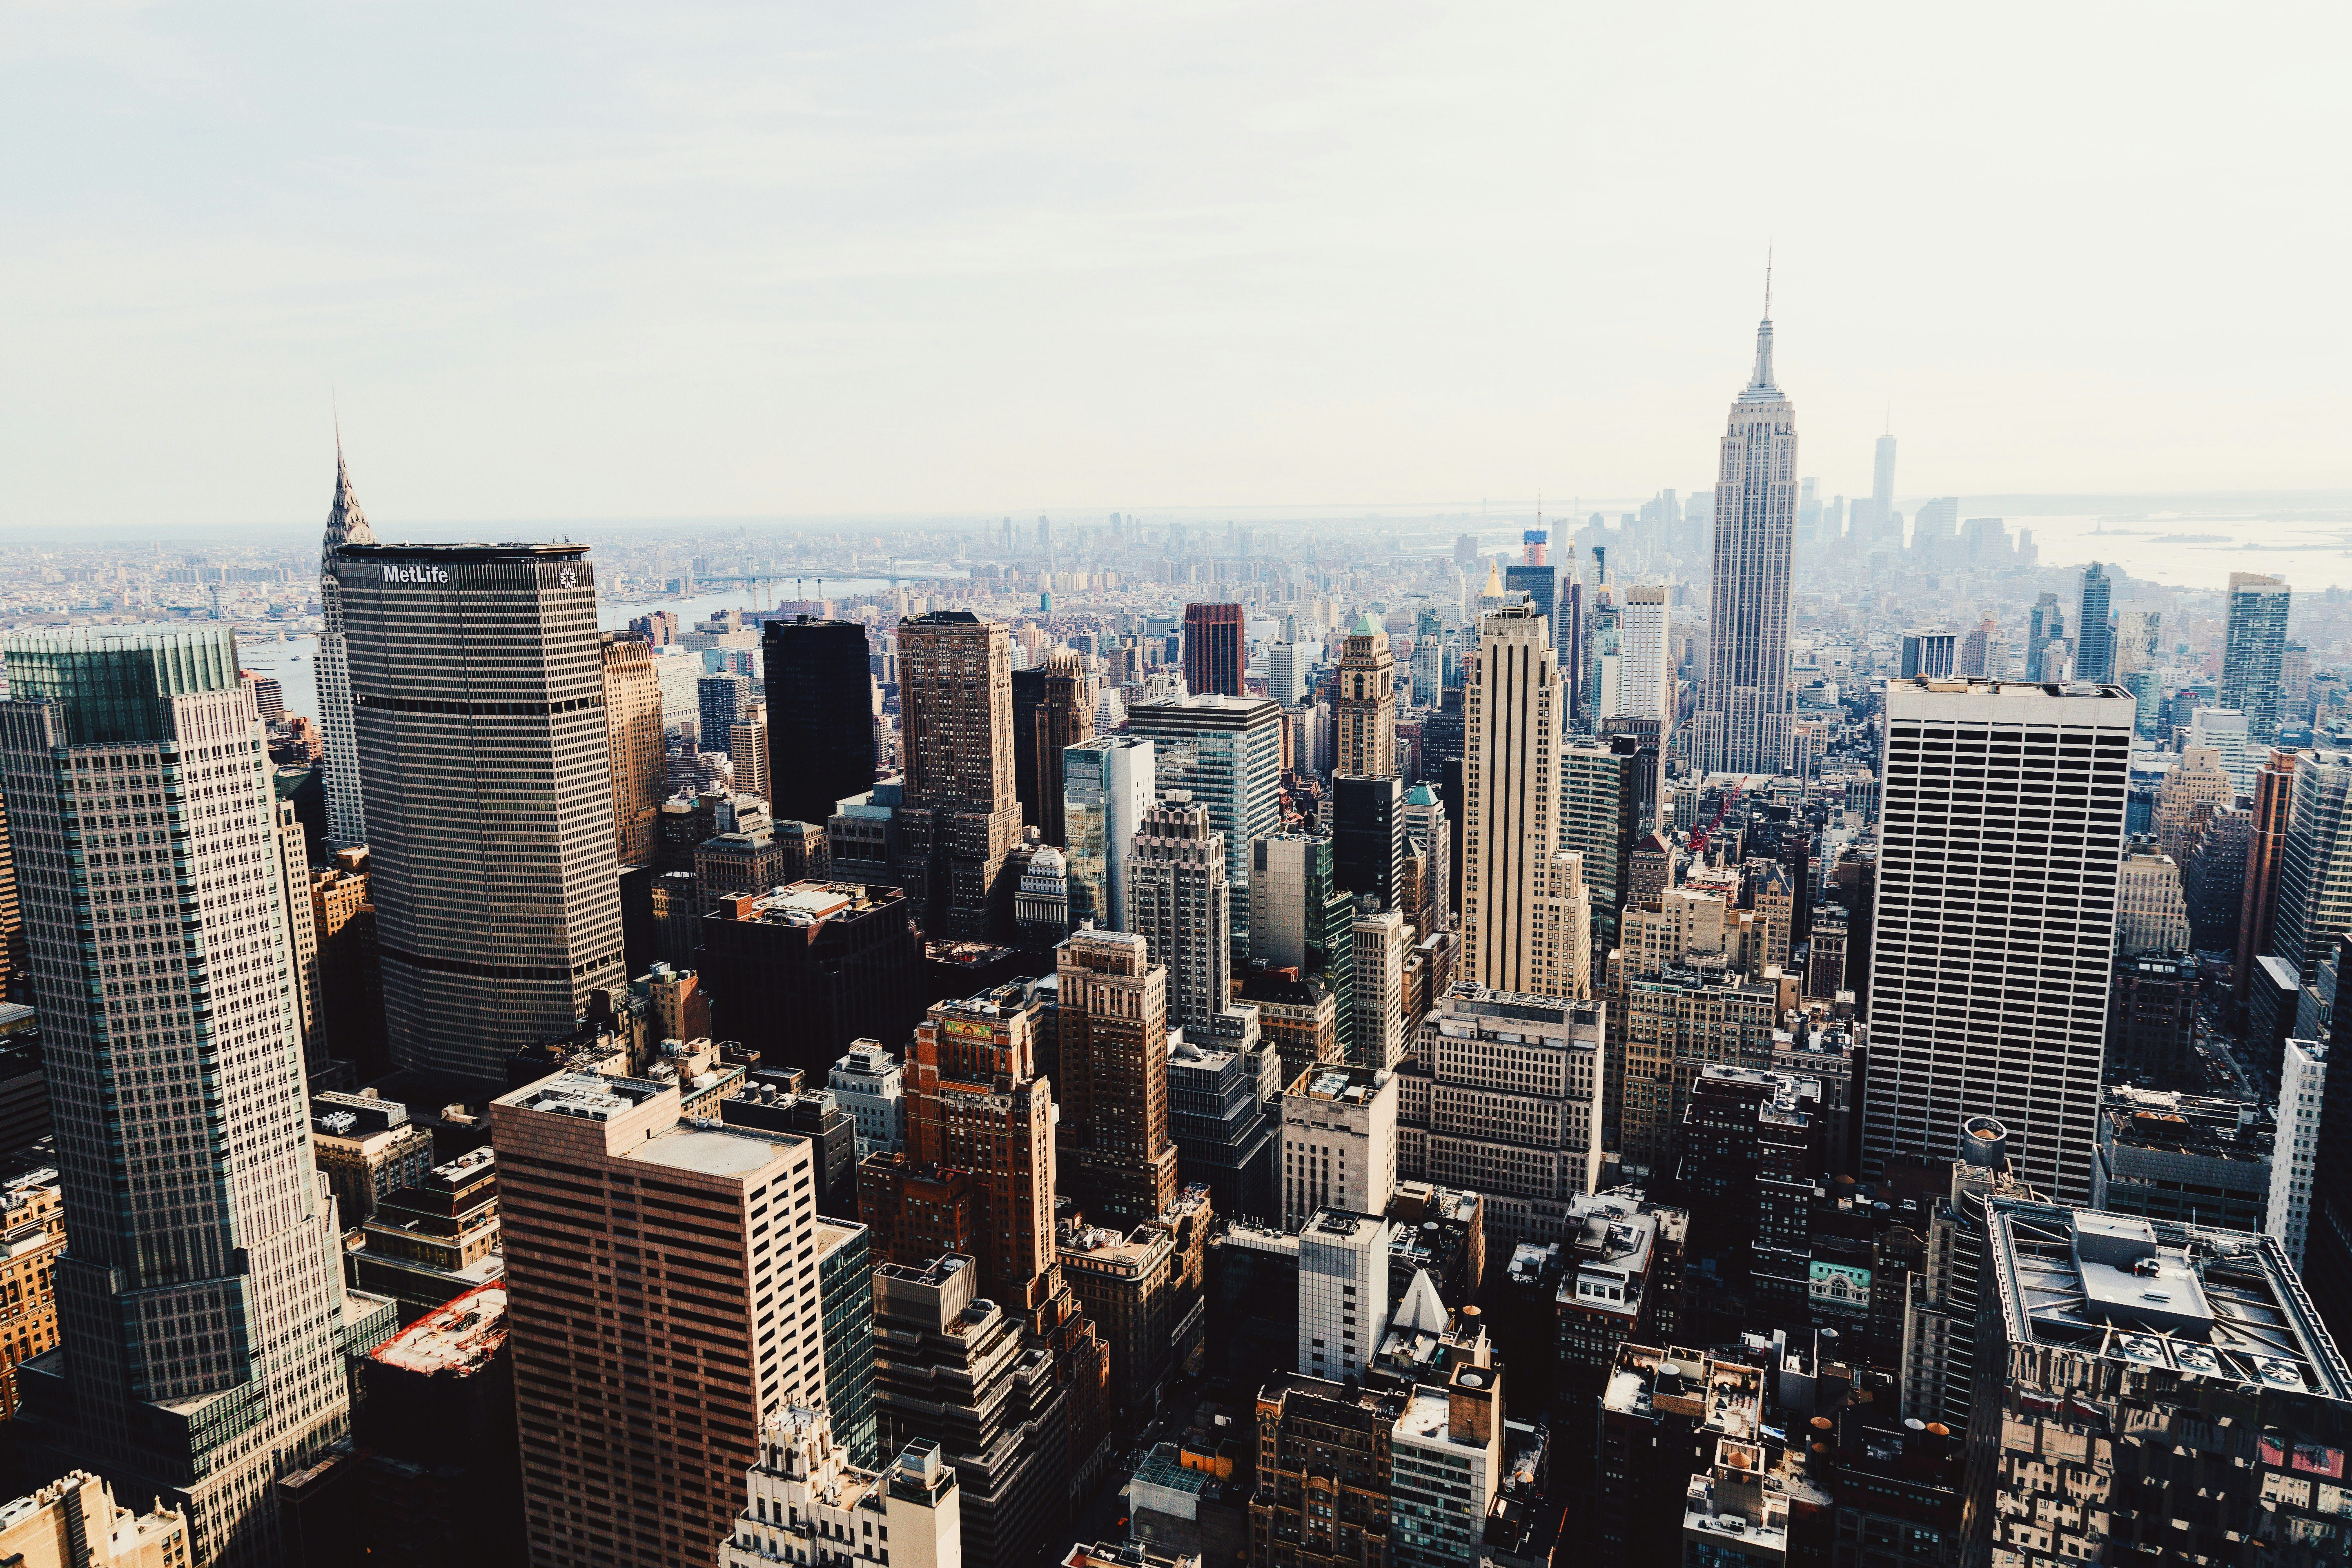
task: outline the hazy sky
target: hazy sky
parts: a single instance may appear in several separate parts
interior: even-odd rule
[[[1870,444],[1892,402],[1906,492],[2352,487],[2346,14],[2337,6],[1671,5],[531,5],[417,1],[197,6],[0,3],[0,526],[278,521],[324,513],[332,394],[368,510],[396,532],[401,520],[1043,510],[1624,496],[1707,482],[1727,404],[1748,373],[1768,239],[1776,246],[1780,380],[1796,399],[1806,472],[1843,491],[1867,490]]]

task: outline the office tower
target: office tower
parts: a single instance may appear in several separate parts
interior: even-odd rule
[[[1066,865],[1071,921],[1074,925],[1089,920],[1108,929],[1128,930],[1126,871],[1132,839],[1156,798],[1153,742],[1132,736],[1107,736],[1074,744],[1063,752],[1064,824],[1067,837]]]
[[[1297,1370],[1306,1376],[1350,1379],[1361,1376],[1378,1350],[1390,1315],[1389,1254],[1395,1227],[1378,1212],[1353,1211],[1336,1205],[1318,1205],[1298,1227],[1300,1258]]]
[[[1065,752],[1093,738],[1097,695],[1094,681],[1073,653],[1053,653],[1045,665],[1012,674],[1015,787],[1024,826],[1036,827],[1046,845],[1062,846],[1067,842],[1065,822]]]
[[[616,865],[621,868],[646,867],[653,859],[655,826],[661,803],[667,795],[662,697],[651,644],[633,637],[606,633],[600,635],[603,698],[612,790],[612,808]]]
[[[1983,619],[1979,626],[1963,636],[1959,642],[1955,673],[1966,679],[1999,674],[1989,668],[1990,648],[1999,637],[1997,626],[1991,619]]]
[[[349,658],[390,1044],[395,1066],[502,1085],[512,1051],[568,1032],[593,990],[625,983],[594,582],[585,546],[566,544],[346,546],[336,558]]]
[[[703,675],[697,681],[698,735],[703,752],[728,752],[734,727],[751,703],[750,678],[729,669]]]
[[[862,1160],[871,1153],[895,1152],[904,1148],[905,1130],[902,1066],[877,1039],[860,1039],[831,1068],[826,1083],[840,1105],[851,1114],[856,1131],[857,1159]]]
[[[1770,773],[1786,767],[1793,714],[1787,630],[1790,608],[1797,452],[1792,405],[1773,382],[1769,310],[1759,331],[1755,374],[1732,407],[1716,487],[1707,671],[1696,721],[1695,753],[1699,773]],[[1892,491],[1893,440],[1880,441],[1881,487]]]
[[[1148,812],[1131,844],[1128,868],[1130,930],[1148,940],[1150,961],[1166,969],[1167,1016],[1180,1027],[1205,1030],[1230,1002],[1232,897],[1222,836],[1212,828],[1208,808],[1193,802],[1189,792],[1175,789]]]
[[[862,1460],[835,1413],[792,1406],[763,1416],[758,1457],[747,1471],[744,1501],[729,1535],[717,1544],[719,1568],[761,1568],[779,1562],[878,1562],[877,1541],[887,1542],[898,1568],[961,1568],[963,1559],[959,1479],[934,1442],[910,1441],[887,1468],[877,1469],[871,1458]]]
[[[2263,1231],[2269,1205],[2274,1124],[2268,1107],[2235,1095],[2209,1095],[2116,1083],[2107,1089],[2099,1121],[2091,1206],[2107,1213],[2250,1233]]]
[[[1433,709],[1439,705],[1444,685],[1445,634],[1439,613],[1432,608],[1416,611],[1413,646],[1411,654],[1410,675],[1412,703],[1416,708]]]
[[[800,1068],[814,1081],[860,1039],[902,1040],[923,1014],[923,952],[903,894],[890,888],[809,880],[718,897],[698,924],[699,973],[714,1001],[712,1023],[721,1037],[757,1050],[765,1065]]]
[[[2078,1201],[2089,1192],[2133,709],[2115,687],[2063,692],[1971,681],[1958,692],[1894,682],[1887,688],[1884,821],[1870,957],[1871,1096],[1865,1128],[1865,1173],[1876,1173],[1895,1152],[1950,1152],[1967,1117],[1992,1114],[2007,1126],[2022,1174],[2039,1190]],[[1965,1003],[1947,988],[1962,973],[1973,982]]]
[[[2160,786],[2153,821],[2158,848],[2184,866],[2195,857],[2200,844],[2213,819],[2231,806],[2236,788],[2222,767],[2219,752],[2208,747],[2190,747],[2183,751]]]
[[[1067,1509],[1070,1394],[1055,1383],[1051,1363],[1029,1353],[1019,1314],[984,1293],[982,1271],[969,1256],[945,1255],[920,1265],[885,1264],[875,1270],[877,1405],[883,1448],[919,1457],[931,1455],[953,1472],[963,1568],[1029,1568],[1042,1539],[1059,1529]]]
[[[1528,988],[1531,994],[1569,998],[1589,998],[1592,994],[1593,914],[1591,893],[1582,876],[1582,858],[1575,851],[1557,850],[1536,880],[1529,910]]]
[[[808,1138],[683,1120],[677,1086],[592,1073],[563,1072],[492,1100],[489,1129],[497,1153],[530,1563],[698,1564],[730,1527],[734,1511],[716,1481],[759,1458],[761,1413],[782,1406],[820,1406],[825,1396],[821,1297],[814,1258],[816,1152]]]
[[[1601,954],[1618,945],[1620,917],[1629,900],[1631,859],[1635,845],[1654,827],[1641,816],[1643,744],[1637,736],[1612,736],[1594,743],[1569,745],[1560,750],[1561,786],[1558,830],[1559,847],[1581,856],[1583,879],[1591,890],[1593,939]]]
[[[1320,972],[1328,959],[1323,948],[1336,879],[1333,840],[1327,835],[1284,833],[1262,836],[1253,842],[1249,897],[1251,908],[1249,959],[1276,968],[1289,967],[1304,974]]]
[[[769,772],[771,758],[765,705],[753,700],[740,712],[726,736],[730,758],[730,777],[735,794],[767,803],[773,784]],[[814,825],[821,847],[824,824]]]
[[[2247,997],[2256,958],[2272,951],[2279,880],[2293,816],[2297,761],[2294,752],[2273,751],[2255,777],[2249,830],[2249,844],[2239,918],[2233,980],[2235,994],[2242,1006]]]
[[[2292,593],[2284,578],[2250,573],[2232,573],[2229,578],[2227,623],[2218,704],[2246,714],[2253,740],[2265,744],[2276,738],[2283,712],[2284,662]]]
[[[1287,1086],[1281,1101],[1282,1214],[1286,1228],[1297,1231],[1317,1209],[1330,1206],[1356,1213],[1384,1214],[1394,1191],[1398,1156],[1399,1080],[1396,1074],[1384,1068],[1334,1063],[1310,1067]]]
[[[2352,797],[2352,752],[2308,751],[2295,753],[2291,823],[2279,860],[2272,949],[2307,984],[2312,982],[2336,932],[2352,931],[2352,821],[2347,820],[2347,797]]]
[[[190,1559],[190,1522],[184,1509],[164,1507],[160,1500],[144,1515],[117,1502],[111,1483],[100,1476],[76,1469],[17,1499],[0,1516],[0,1559],[22,1568],[184,1568]]]
[[[937,611],[899,623],[900,696],[905,738],[904,802],[895,816],[899,839],[899,876],[925,933],[948,940],[995,941],[1009,926],[1013,889],[1005,874],[1006,860],[1021,837],[1020,807],[1013,790],[1010,647],[1007,628],[964,611]]]
[[[2328,1540],[2336,1478],[2343,1468],[2346,1421],[2352,1416],[2352,1379],[2305,1291],[2273,1240],[2051,1205],[1994,1202],[1989,1215],[1982,1344],[1990,1359],[1978,1364],[1979,1421],[1971,1425],[1964,1528],[1975,1560],[2038,1564],[2136,1556],[2231,1555],[2238,1542]],[[2231,1426],[2176,1422],[2218,1382],[2236,1390]],[[2122,1435],[2168,1423],[2167,1443],[2086,1436],[2077,1412],[2099,1407],[2105,1431]],[[2079,1500],[2079,1506],[2048,1507],[2052,1499]]]
[[[1353,894],[1372,897],[1382,909],[1395,908],[1400,895],[1405,850],[1404,784],[1393,775],[1355,776],[1343,772],[1331,780],[1331,814],[1334,885]]]
[[[315,666],[324,753],[324,778],[328,809],[328,838],[331,847],[343,848],[366,844],[368,837],[358,738],[354,715],[349,647],[338,562],[344,546],[373,544],[375,538],[352,489],[338,437],[336,487],[324,532],[320,574],[322,621]]]
[[[272,1479],[319,1458],[349,1426],[341,1340],[345,1305],[337,1227],[325,1180],[315,1169],[264,731],[226,627],[185,631],[120,628],[11,635],[5,641],[10,699],[0,702],[0,783],[17,845],[34,1002],[39,1009],[70,1247],[54,1276],[64,1344],[21,1365],[15,1431],[28,1467],[54,1473],[85,1463],[188,1512],[195,1563],[267,1563],[278,1552]]]
[[[1285,640],[1266,644],[1263,660],[1265,672],[1266,693],[1269,699],[1286,707],[1296,706],[1303,700],[1308,689],[1308,662],[1303,656],[1304,650],[1296,643]]]
[[[823,824],[832,816],[838,802],[871,789],[877,775],[872,723],[874,711],[868,644],[864,627],[852,622],[821,620],[803,616],[791,621],[771,620],[763,627],[761,649],[765,702],[768,711],[770,802],[777,817]]]
[[[2117,875],[2117,952],[2126,956],[2146,953],[2186,953],[2189,950],[2189,928],[2179,868],[2148,839],[2133,839],[2126,847]]]
[[[2289,1263],[2299,1274],[2304,1270],[2325,1105],[2329,1044],[2315,1039],[2290,1038],[2284,1045],[2271,1163],[2271,1181],[2263,1233],[2278,1241]]]
[[[1432,1008],[1399,1075],[1398,1173],[1401,1180],[1422,1180],[1475,1190],[1486,1196],[1485,1225],[1491,1247],[1574,1239],[1568,1219],[1572,1201],[1596,1190],[1601,1168],[1605,1033],[1599,1004],[1502,992],[1458,982]]]
[[[1020,872],[1014,900],[1015,943],[1023,952],[1034,954],[1049,953],[1072,930],[1066,863],[1062,852],[1050,845],[1038,844],[1015,855]]]
[[[1208,806],[1212,828],[1223,836],[1228,859],[1227,873],[1235,902],[1233,933],[1237,952],[1246,952],[1250,845],[1255,837],[1277,830],[1280,823],[1280,707],[1268,700],[1208,696],[1136,704],[1130,710],[1130,734],[1154,741],[1155,763],[1164,775],[1173,763],[1194,800]]]
[[[1619,614],[1620,677],[1615,689],[1615,700],[1604,708],[1598,717],[1653,719],[1671,724],[1676,715],[1676,681],[1669,647],[1670,624],[1666,587],[1648,584],[1621,591],[1622,605]]]
[[[872,1256],[869,1227],[845,1220],[819,1217],[815,1226],[816,1262],[822,1317],[825,1399],[843,1447],[852,1463],[873,1464],[880,1458],[875,1397],[876,1350]]]
[[[1901,1413],[1907,1418],[1941,1423],[1957,1435],[1968,1426],[1973,1393],[1973,1372],[1988,1201],[1998,1197],[2034,1201],[2036,1194],[2017,1177],[2007,1153],[2007,1130],[1990,1118],[1972,1118],[1964,1127],[1958,1160],[1949,1161],[1946,1197],[1929,1209],[1924,1261],[1906,1309],[1901,1359]]]
[[[2062,679],[2065,639],[2063,614],[2053,593],[2041,593],[2030,616],[2025,673],[2028,681],[2053,681]]]
[[[1899,678],[1906,679],[1917,678],[1948,679],[1955,673],[1958,661],[1958,634],[1937,631],[1917,631],[1903,634]]]
[[[1339,1061],[1343,1054],[1336,999],[1321,976],[1289,966],[1259,969],[1255,965],[1239,991],[1239,1004],[1257,1009],[1265,1048],[1276,1056],[1279,1064],[1277,1085],[1291,1082],[1308,1068]]]
[[[2114,682],[2117,678],[2116,632],[2110,622],[2111,581],[2096,561],[2083,573],[2077,620],[2077,650],[2075,675],[2077,679],[2105,684]]]
[[[55,1267],[66,1246],[64,1202],[59,1172],[45,1164],[7,1179],[0,1187],[0,1240],[8,1249],[0,1263],[0,1396],[13,1414],[21,1396],[19,1369],[24,1362],[57,1349],[59,1332]]]
[[[1401,1394],[1331,1376],[1276,1376],[1263,1384],[1255,1399],[1256,1479],[1248,1505],[1251,1537],[1255,1541],[1307,1543],[1318,1564],[1387,1564],[1391,1531],[1392,1435],[1406,1401]]]
[[[1183,621],[1183,671],[1187,692],[1192,696],[1217,694],[1238,698],[1244,692],[1244,606],[1238,603],[1194,603],[1186,605]]]
[[[298,1563],[334,1561],[337,1548],[361,1542],[366,1562],[404,1568],[500,1568],[527,1561],[506,1287],[500,1281],[465,1287],[417,1309],[415,1320],[355,1363],[354,1443],[359,1451],[341,1472],[323,1468],[296,1481],[322,1480],[322,1502],[334,1499],[315,1536],[307,1535]]]
[[[424,1180],[435,1163],[432,1135],[423,1126],[411,1122],[407,1107],[399,1100],[362,1095],[329,1092],[313,1096],[310,1107],[313,1145],[318,1169],[327,1176],[331,1193],[336,1202],[339,1221],[347,1231],[374,1216],[382,1198]]]
[[[1278,1100],[1282,1081],[1278,1046],[1261,1034],[1244,1049],[1206,1040],[1181,1039],[1170,1049],[1167,1071],[1170,1134],[1187,1182],[1206,1184],[1212,1207],[1218,1215],[1264,1218],[1279,1212],[1272,1172],[1276,1133],[1267,1109]],[[1256,1010],[1246,1003],[1235,1012],[1245,1014]]]
[[[1346,640],[1339,669],[1335,711],[1339,743],[1333,772],[1344,775],[1387,777],[1396,773],[1394,663],[1387,633],[1366,614],[1360,616]]]
[[[1123,1230],[1156,1217],[1175,1199],[1178,1151],[1169,1132],[1169,970],[1152,960],[1145,936],[1129,932],[1080,931],[1057,948],[1058,1006],[1057,1140],[1062,1187],[1091,1218]]]
[[[1354,979],[1350,1032],[1346,1058],[1356,1065],[1385,1069],[1394,1068],[1406,1054],[1405,981],[1406,963],[1414,933],[1400,913],[1392,910],[1360,911],[1351,930],[1351,961]]]
[[[1874,445],[1872,505],[1873,514],[1872,527],[1880,537],[1894,535],[1893,543],[1900,544],[1899,525],[1895,523],[1893,502],[1896,449],[1896,441],[1890,432],[1879,437]]]
[[[1484,619],[1476,672],[1465,696],[1465,816],[1461,928],[1467,978],[1501,990],[1528,990],[1532,968],[1529,920],[1537,889],[1559,846],[1556,819],[1560,787],[1561,687],[1547,623],[1525,605],[1509,605]]]
[[[1416,907],[1405,912],[1417,931],[1425,936],[1451,930],[1453,889],[1450,881],[1452,830],[1444,806],[1429,784],[1418,784],[1404,795],[1402,816],[1406,844],[1423,853],[1426,868],[1421,881]]]

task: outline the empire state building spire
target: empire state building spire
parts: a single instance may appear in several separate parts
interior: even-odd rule
[[[1797,444],[1792,405],[1773,380],[1769,262],[1765,315],[1759,327],[1753,376],[1731,405],[1716,487],[1707,674],[1696,719],[1695,752],[1704,772],[1771,774],[1789,766],[1794,706],[1789,681],[1788,621],[1790,614],[1797,481]]]

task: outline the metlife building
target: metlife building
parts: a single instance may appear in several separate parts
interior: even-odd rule
[[[570,1032],[591,988],[625,983],[593,576],[584,544],[519,543],[496,545],[347,545],[332,567],[341,584],[390,1045],[396,1066],[503,1088],[510,1052]]]

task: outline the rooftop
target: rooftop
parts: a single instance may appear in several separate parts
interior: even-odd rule
[[[370,1352],[379,1363],[427,1375],[448,1371],[465,1376],[487,1364],[507,1340],[507,1294],[503,1284],[486,1284],[468,1291],[416,1321]]]
[[[2311,1301],[2274,1238],[2010,1199],[1995,1199],[1991,1205],[1993,1273],[2011,1342],[2048,1345],[2117,1362],[2352,1400],[2352,1375],[2320,1323]]]
[[[1286,1092],[1289,1097],[1362,1105],[1373,1098],[1391,1076],[1384,1069],[1338,1063],[1325,1063],[1304,1070]]]
[[[763,1168],[777,1159],[790,1135],[769,1134],[754,1129],[712,1126],[679,1125],[629,1148],[624,1157],[636,1162],[716,1176],[740,1176]]]

